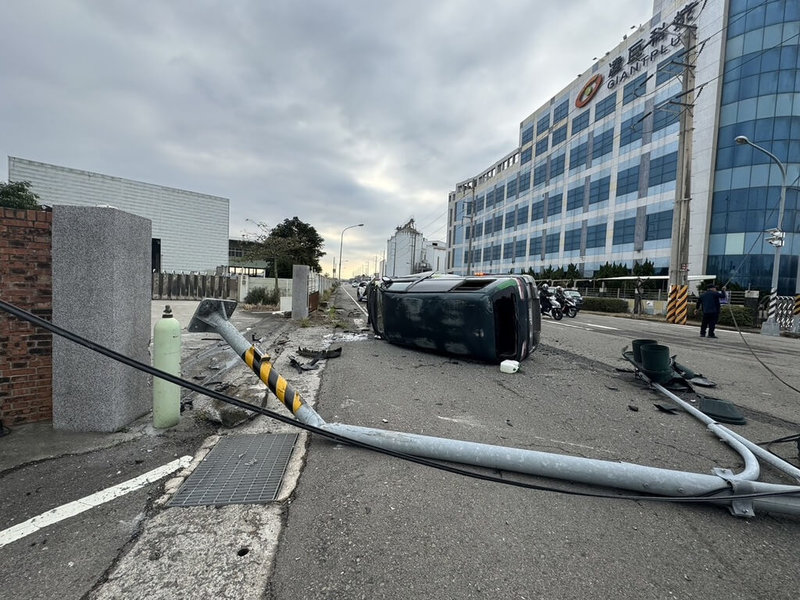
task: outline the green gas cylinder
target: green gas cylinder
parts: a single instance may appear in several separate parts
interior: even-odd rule
[[[181,328],[179,322],[174,318],[171,307],[167,305],[161,318],[154,327],[153,348],[153,367],[176,376],[180,376],[181,342]],[[157,377],[153,377],[153,423],[155,428],[166,428],[174,426],[179,422],[180,412],[180,386]]]

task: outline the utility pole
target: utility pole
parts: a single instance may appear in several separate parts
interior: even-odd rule
[[[680,126],[678,160],[676,178],[675,202],[672,227],[672,241],[669,277],[669,285],[688,285],[689,242],[691,187],[691,168],[693,137],[693,119],[696,51],[695,46],[696,26],[684,23],[683,44],[686,51],[684,55],[681,102],[677,103],[680,108]]]
[[[683,22],[683,29],[684,62],[680,64],[683,68],[681,102],[669,101],[680,109],[680,128],[676,178],[675,202],[673,212],[669,278],[670,289],[667,308],[667,322],[684,325],[688,317],[688,284],[691,187],[691,168],[693,137],[693,119],[696,51],[695,46],[696,26]]]
[[[476,179],[475,181],[474,179],[466,184],[472,191],[472,199],[469,206],[470,220],[470,226],[468,244],[468,253],[467,276],[472,276],[473,253],[472,248],[474,233],[475,198]]]

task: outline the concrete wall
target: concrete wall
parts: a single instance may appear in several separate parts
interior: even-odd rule
[[[151,225],[147,219],[115,209],[56,205],[53,210],[53,321],[62,327],[132,358],[149,364],[150,318],[150,271]],[[118,430],[150,410],[152,401],[148,375],[56,336],[53,342],[53,425],[55,429],[109,432]]]
[[[52,415],[52,335],[0,310],[0,419],[7,426],[50,420]],[[45,320],[51,320],[51,221],[52,213],[40,210],[18,210],[0,207],[0,298]]]
[[[161,240],[161,270],[170,272],[213,271],[219,266],[228,264],[229,199],[74,169],[13,157],[9,157],[9,181],[31,181],[31,190],[39,195],[42,203],[49,205],[97,206],[107,205],[152,220],[152,237]]]

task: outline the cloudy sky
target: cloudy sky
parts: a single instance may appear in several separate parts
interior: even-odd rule
[[[649,18],[653,4],[648,0],[363,0],[3,0],[0,22],[0,180],[7,180],[7,155],[230,198],[230,236],[254,235],[259,229],[248,219],[271,226],[295,216],[314,226],[326,242],[322,267],[329,272],[338,253],[342,228],[364,222],[345,234],[343,274],[348,276],[382,253],[395,228],[413,217],[426,238],[446,240],[446,198],[457,182],[476,174],[516,148],[520,122],[621,41],[623,35]]]

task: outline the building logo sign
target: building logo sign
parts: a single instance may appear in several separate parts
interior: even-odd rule
[[[575,101],[575,106],[578,108],[582,108],[588,104],[594,97],[600,88],[604,79],[602,75],[598,74],[592,76],[582,88]]]
[[[607,89],[612,89],[628,80],[657,60],[671,53],[677,47],[682,46],[682,34],[685,28],[691,27],[697,16],[694,12],[699,2],[695,0],[687,4],[676,13],[671,23],[664,22],[650,31],[649,38],[641,38],[629,46],[627,60],[622,55],[611,61],[606,85]]]

